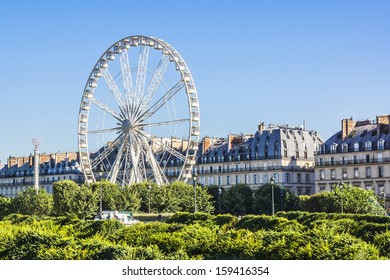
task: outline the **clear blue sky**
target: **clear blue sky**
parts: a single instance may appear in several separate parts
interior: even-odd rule
[[[299,125],[305,120],[307,128],[317,130],[325,140],[339,130],[341,118],[372,119],[381,114],[390,114],[390,1],[329,0],[325,1],[262,0],[252,1],[181,1],[72,1],[13,0],[0,2],[0,51],[1,55],[0,80],[0,109],[1,117],[0,140],[0,160],[5,162],[8,156],[28,155],[33,151],[32,138],[41,138],[40,152],[77,151],[77,119],[81,95],[92,67],[103,52],[116,41],[126,36],[139,34],[161,38],[176,48],[187,62],[197,86],[201,113],[201,136],[225,136],[229,133],[254,133],[259,122]]]

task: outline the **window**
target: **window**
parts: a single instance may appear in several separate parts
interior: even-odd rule
[[[236,168],[237,173],[239,170],[239,165],[237,163]]]
[[[342,177],[343,179],[347,179],[347,168],[343,168],[342,171]]]
[[[248,175],[244,175],[244,183],[247,184],[249,183],[249,180]]]
[[[371,178],[371,167],[366,167],[366,178]]]
[[[311,180],[310,179],[310,174],[309,173],[305,174],[306,179],[305,177],[305,183],[308,184],[309,184]]]
[[[354,178],[359,178],[359,168],[354,168]]]
[[[254,174],[253,177],[253,183],[256,184],[257,184],[257,174]]]
[[[377,154],[377,161],[379,162],[383,162],[383,154]]]
[[[325,174],[324,170],[320,170],[320,180],[324,180],[325,178]]]
[[[323,164],[323,158],[320,158],[319,161],[319,165],[322,166]]]
[[[331,160],[331,165],[334,165],[334,158],[332,156],[330,160]]]
[[[211,165],[209,169],[210,173],[213,173],[213,165],[212,167]]]
[[[337,149],[337,144],[335,143],[331,145],[331,153],[336,153]]]
[[[342,157],[342,164],[345,165],[346,163],[346,157]]]
[[[336,179],[336,174],[335,169],[331,169],[331,178],[332,180]]]
[[[365,141],[365,150],[367,151],[371,151],[372,149],[372,142],[371,141],[367,141],[366,143]]]
[[[354,143],[354,151],[357,152],[359,151],[359,143]]]
[[[218,186],[221,186],[222,184],[222,178],[220,175],[218,178]]]
[[[235,178],[235,184],[239,184],[239,175],[236,175]]]
[[[227,185],[230,185],[230,176],[227,176],[226,180],[227,178],[227,183],[226,181]]]
[[[222,166],[218,166],[218,172],[221,173],[222,171]]]
[[[229,172],[230,172],[230,165],[227,165],[226,167],[226,171]]]
[[[378,140],[377,146],[378,144],[378,150],[384,150],[384,148],[385,140],[382,139]]]
[[[348,152],[348,144],[346,143],[345,142],[342,146],[342,152]]]
[[[300,177],[302,177],[300,172],[299,174],[298,172],[297,177],[297,183],[301,183],[302,182],[302,178]]]
[[[358,159],[357,156],[354,156],[353,159],[354,164],[357,164],[358,163]]]
[[[366,163],[369,163],[370,161],[370,155],[366,155]]]
[[[383,166],[378,166],[378,177],[383,177]]]
[[[290,173],[287,173],[285,174],[286,178],[286,183],[290,183],[291,181],[291,177]]]

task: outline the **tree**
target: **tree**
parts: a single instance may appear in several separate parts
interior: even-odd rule
[[[372,190],[367,190],[344,183],[344,184],[334,186],[331,192],[333,196],[336,203],[340,205],[340,209],[343,208],[343,213],[366,214],[385,215],[385,211],[383,207],[379,203],[379,199]]]
[[[140,210],[141,204],[141,198],[139,194],[137,189],[132,186],[122,186],[124,187],[119,187],[119,201],[117,205],[119,211],[120,210],[124,210],[136,212]]]
[[[73,214],[77,215],[81,219],[91,218],[97,213],[98,209],[98,204],[99,196],[94,192],[92,188],[86,185],[78,186],[74,181],[68,180],[62,180],[64,181],[55,182],[53,185],[53,191],[54,213],[57,215],[69,215]]]
[[[12,212],[27,215],[35,215],[40,216],[51,215],[53,208],[53,200],[51,195],[47,193],[44,189],[40,188],[37,193],[36,188],[29,187],[24,191],[19,193],[17,197],[12,200],[9,206]]]
[[[272,214],[272,184],[268,183],[259,187],[254,193],[254,213],[259,214]],[[274,191],[274,208],[275,212],[282,210],[284,210],[282,206],[282,195],[281,188],[277,185],[273,185]]]
[[[6,216],[10,214],[11,212],[11,199],[9,198],[4,197],[0,195],[0,219],[1,219]]]
[[[74,206],[72,210],[74,211],[71,211],[79,217],[79,218],[84,220],[89,218],[93,218],[97,214],[99,206],[98,205],[99,198],[95,192],[93,192],[92,188],[86,185],[83,185],[79,187],[79,189],[75,192],[75,196],[73,197],[73,201],[72,205]]]
[[[385,215],[385,211],[379,202],[379,199],[373,191],[354,186],[347,184],[342,184],[340,185],[335,185],[331,191],[325,191],[318,193],[306,198],[301,201],[301,210],[312,212],[328,212],[326,213],[338,212],[358,214],[364,214]]]
[[[238,184],[231,187],[221,194],[221,208],[223,213],[230,213],[234,215],[240,215],[249,214],[253,212],[253,190],[248,185],[242,184]]]
[[[74,198],[79,187],[74,181],[70,180],[65,180],[61,181],[53,183],[53,198],[54,214],[59,216],[73,213],[74,209]]]

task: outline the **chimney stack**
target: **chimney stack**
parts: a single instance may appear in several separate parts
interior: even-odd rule
[[[351,116],[351,118],[349,119],[343,119],[342,122],[342,137],[343,139],[347,137],[356,125],[356,121],[353,121]]]
[[[203,138],[202,145],[202,154],[204,154],[207,149],[211,146],[211,141],[210,137],[206,136]]]
[[[386,125],[390,127],[390,115],[381,115],[376,117],[377,129],[377,137],[379,137],[382,132],[381,129],[381,125]]]

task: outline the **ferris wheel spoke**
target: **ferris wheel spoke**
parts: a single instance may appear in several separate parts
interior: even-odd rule
[[[139,57],[136,80],[136,87],[135,94],[137,99],[135,103],[138,107],[141,103],[143,98],[145,87],[146,75],[147,71],[148,59],[149,51],[149,47],[143,46],[141,46],[139,56]]]
[[[123,137],[122,141],[118,150],[117,155],[109,173],[110,182],[114,183],[116,182],[120,167],[120,165],[122,161],[123,151],[127,142],[127,137]]]
[[[119,109],[123,112],[126,108],[125,103],[121,94],[112,76],[108,69],[109,68],[103,68],[102,74],[108,86],[118,105]]]
[[[91,102],[101,109],[105,111],[115,118],[120,121],[123,121],[123,118],[117,113],[102,102],[92,97]]]
[[[134,133],[129,141],[128,149],[129,160],[131,161],[132,165],[132,170],[129,170],[128,174],[131,175],[132,179],[131,181],[139,181],[142,176],[143,171],[141,166],[140,163],[141,149],[139,144],[137,140],[136,139],[136,135],[135,137]]]
[[[176,150],[172,148],[165,143],[162,142],[161,139],[147,135],[145,132],[139,132],[147,139],[153,139],[151,140],[155,143],[166,152],[167,152],[174,156],[180,160],[184,162],[185,162],[186,157],[182,154]]]
[[[143,145],[143,150],[150,164],[153,173],[153,177],[155,178],[157,184],[160,185],[166,184],[169,182],[168,181],[164,173],[156,159],[155,156],[154,152],[152,150],[151,146],[148,142],[148,138],[147,138],[142,134],[138,134],[141,135],[140,140],[142,147]]]
[[[152,116],[172,98],[185,86],[185,83],[181,80],[177,83],[157,101],[148,109],[144,112],[137,118],[138,120],[142,119],[146,119]]]
[[[114,127],[116,128],[103,129],[101,130],[87,131],[87,134],[97,134],[101,133],[116,132],[120,130],[122,128],[120,127]]]
[[[98,155],[95,159],[93,159],[91,163],[92,169],[96,168],[99,164],[103,163],[104,160],[108,158],[108,157],[117,147],[120,142],[123,135],[121,134],[107,147],[100,153]]]
[[[176,124],[185,122],[189,122],[191,120],[188,118],[184,119],[181,119],[169,121],[160,122],[152,123],[148,123],[140,125],[140,126],[144,127],[159,126],[165,125]]]
[[[153,75],[150,83],[148,87],[142,103],[145,108],[148,106],[159,86],[163,77],[169,62],[169,56],[163,55],[160,60],[158,65]]]
[[[125,96],[126,101],[126,105],[129,106],[130,101],[132,101],[132,97],[134,93],[133,85],[132,81],[130,64],[129,62],[128,53],[127,49],[124,49],[121,54],[120,57],[120,61],[122,76],[124,84]]]

